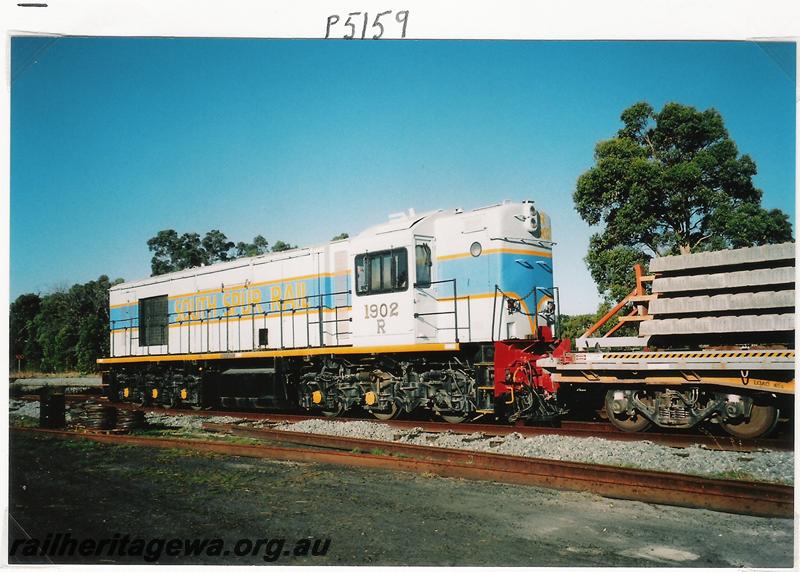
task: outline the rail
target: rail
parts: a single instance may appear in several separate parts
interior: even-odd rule
[[[25,434],[58,439],[89,440],[102,443],[153,448],[184,449],[237,456],[344,465],[365,468],[425,473],[443,476],[547,487],[564,490],[586,491],[608,497],[766,517],[790,518],[794,511],[794,495],[792,486],[758,482],[726,480],[663,472],[471,451],[310,434],[276,435],[275,431],[231,426],[210,426],[218,430],[263,441],[277,439],[303,441],[302,446],[292,442],[280,447],[269,444],[244,444],[215,440],[182,439],[171,437],[149,437],[27,428],[11,428],[12,437]]]
[[[255,351],[269,347],[267,319],[277,316],[279,327],[279,345],[280,349],[304,347],[325,347],[325,335],[333,337],[335,346],[341,345],[341,337],[351,335],[349,330],[342,331],[340,323],[353,321],[351,317],[341,317],[340,313],[351,308],[349,303],[351,290],[306,295],[297,297],[167,313],[164,317],[164,323],[149,327],[157,331],[162,330],[157,335],[165,343],[136,346],[147,350],[145,354],[134,354],[134,341],[139,339],[140,316],[110,320],[111,356],[117,355],[116,335],[122,333],[127,344],[127,355],[166,355],[190,353],[208,353],[226,351]],[[305,345],[298,344],[296,323],[298,314],[304,315]],[[242,342],[243,324],[250,320],[250,345]],[[333,300],[342,295],[346,296],[347,304],[328,304],[326,299]],[[316,327],[318,344],[312,344],[311,327]],[[177,329],[177,349],[170,331],[173,327]],[[326,311],[333,312],[334,316],[331,320],[324,317]],[[333,332],[326,332],[326,324],[333,324]],[[263,321],[263,328],[256,328],[258,320]],[[237,322],[236,329],[231,328],[231,321]],[[283,324],[288,317],[290,326]],[[193,348],[193,337],[198,345]],[[316,321],[311,318],[312,314],[317,316]],[[237,343],[232,344],[232,336]]]

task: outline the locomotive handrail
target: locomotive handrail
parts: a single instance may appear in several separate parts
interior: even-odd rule
[[[455,278],[432,281],[427,281],[423,283],[419,283],[415,282],[413,285],[414,289],[427,288],[432,285],[437,284],[452,283],[453,287],[453,311],[429,312],[415,312],[413,316],[415,319],[421,316],[442,315],[454,315],[454,320],[455,342],[459,344],[459,329],[468,329],[468,335],[471,341],[471,312],[469,306],[470,296],[465,296],[459,297],[457,293],[457,280]],[[458,324],[458,303],[459,299],[466,299],[468,303],[467,309],[468,315],[468,325],[460,328]],[[436,328],[442,330],[450,328]]]
[[[553,331],[555,337],[558,337],[560,325],[559,326],[560,304],[558,287],[554,287],[548,288],[540,286],[534,286],[529,293],[522,297],[512,296],[506,293],[495,283],[494,299],[492,316],[491,337],[491,342],[502,339],[502,330],[503,316],[502,309],[506,307],[506,301],[511,302],[508,306],[508,314],[517,313],[533,318],[533,334],[538,337],[539,333],[539,319],[540,313],[538,309],[540,291],[545,297],[549,297],[554,301],[555,307],[553,323],[554,330]],[[520,302],[524,301],[533,295],[533,312],[526,312],[522,310]],[[500,305],[501,311],[498,321],[497,319],[497,296],[499,292],[502,296]],[[495,323],[497,323],[497,338],[495,338]]]
[[[251,345],[249,351],[255,351],[260,347],[255,332],[255,323],[259,316],[264,320],[265,328],[267,316],[279,314],[280,347],[285,349],[284,324],[284,315],[287,310],[291,311],[292,333],[292,347],[296,347],[294,336],[294,317],[299,308],[285,308],[288,303],[303,301],[307,324],[307,346],[311,347],[308,326],[319,324],[319,348],[324,346],[324,324],[335,323],[334,335],[338,346],[340,335],[347,335],[352,332],[339,332],[339,322],[350,322],[352,318],[339,318],[339,310],[350,308],[349,302],[352,290],[342,290],[273,300],[167,313],[165,323],[159,325],[166,330],[163,344],[144,346],[146,355],[170,355],[174,353],[184,354],[182,334],[184,326],[188,326],[187,339],[187,353],[192,353],[192,337],[191,326],[200,325],[200,348],[193,353],[208,353],[222,351],[230,351],[230,323],[231,317],[237,320],[238,351],[248,351],[242,347],[241,332],[243,318],[251,318]],[[140,316],[110,320],[111,356],[115,355],[115,335],[122,332],[128,341],[128,355],[134,355],[132,345],[133,337],[131,331],[139,328]],[[178,327],[178,347],[176,352],[170,346],[170,338],[169,329],[172,325]],[[211,349],[211,321],[217,321],[217,349]],[[344,304],[329,305],[324,298],[328,297],[333,298],[340,295],[348,295]],[[332,320],[326,320],[322,318],[324,310],[333,310],[336,317]],[[320,319],[315,322],[309,321],[308,316],[312,311],[318,312]],[[225,318],[225,345],[223,350],[222,329],[222,319]],[[258,304],[268,305],[269,310],[255,311]],[[205,349],[203,347],[202,324],[206,324]],[[165,351],[158,353],[153,348],[165,347]],[[317,302],[315,306],[311,303],[315,298]]]

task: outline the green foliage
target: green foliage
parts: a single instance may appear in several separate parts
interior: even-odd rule
[[[94,371],[97,359],[108,354],[109,330],[108,288],[123,281],[119,279],[112,282],[104,274],[95,281],[74,285],[66,291],[56,291],[43,296],[36,294],[23,294],[12,303],[10,309],[11,327],[10,331],[12,364],[16,354],[25,355],[21,363],[27,369],[36,369],[46,372],[52,372],[77,369],[83,372]]]
[[[201,242],[202,250],[206,253],[205,264],[228,261],[231,257],[230,251],[234,248],[234,242],[228,241],[225,234],[220,231],[215,229],[207,232]]]
[[[151,262],[152,276],[223,261],[231,260],[237,257],[230,252],[235,246],[233,242],[228,241],[226,235],[218,230],[208,231],[202,241],[198,233],[185,233],[179,236],[175,230],[167,229],[158,232],[156,236],[147,241],[148,249],[154,253]]]
[[[642,251],[630,246],[622,246],[604,247],[601,235],[596,234],[591,237],[589,249],[585,260],[592,276],[598,286],[603,285],[606,301],[615,303],[631,292],[635,285],[634,265],[638,263],[646,270],[649,257]]]
[[[256,256],[270,252],[269,243],[263,236],[257,235],[251,243],[241,242],[235,243],[228,240],[226,235],[218,230],[211,230],[201,239],[197,233],[186,233],[179,235],[174,229],[161,230],[153,237],[147,241],[148,248],[153,254],[151,261],[151,275],[155,276],[180,270],[232,260],[242,257]],[[279,240],[272,247],[271,252],[278,252],[292,249],[298,247]]]
[[[258,235],[254,238],[252,243],[238,242],[236,245],[236,257],[248,257],[260,255],[269,252],[268,242],[262,235]]]
[[[272,252],[280,252],[289,250],[297,248],[297,246],[286,243],[280,240],[277,240],[272,247]]]
[[[580,176],[573,196],[578,214],[591,225],[602,225],[603,229],[592,237],[586,262],[605,300],[617,301],[633,288],[632,263],[644,263],[654,256],[782,242],[792,240],[792,230],[787,216],[779,210],[767,211],[760,206],[762,192],[753,185],[752,178],[756,173],[756,165],[748,155],[740,155],[735,142],[729,137],[721,116],[714,108],[703,111],[676,103],[669,103],[658,113],[646,102],[640,102],[622,112],[623,126],[614,138],[598,142],[595,149],[595,165]]]
[[[344,233],[337,234],[336,236],[332,237],[331,241],[335,241],[342,240],[349,238],[349,234],[346,232],[342,232]]]
[[[10,306],[10,320],[9,324],[10,342],[10,363],[14,366],[18,364],[17,355],[23,356],[19,361],[21,365],[31,364],[37,368],[41,358],[41,349],[38,343],[34,319],[40,311],[42,300],[39,294],[21,294]]]

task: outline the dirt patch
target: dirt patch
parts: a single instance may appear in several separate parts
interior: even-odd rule
[[[231,457],[174,450],[158,450],[55,440],[16,434],[11,439],[10,547],[17,538],[45,538],[48,533],[68,532],[75,538],[96,538],[115,534],[146,538],[220,538],[228,548],[241,539],[287,539],[287,547],[304,538],[332,540],[325,556],[297,556],[283,552],[276,564],[330,564],[593,566],[713,566],[784,567],[792,565],[793,529],[790,519],[766,519],[608,499],[588,494],[562,492],[522,486],[301,463],[289,463]],[[162,553],[161,563],[264,564],[263,554],[231,555],[168,556]],[[54,562],[143,562],[142,556],[49,557]],[[46,557],[16,555],[11,561],[48,562]]]

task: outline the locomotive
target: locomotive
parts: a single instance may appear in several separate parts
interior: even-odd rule
[[[333,416],[358,407],[383,420],[402,413],[426,408],[450,423],[485,415],[509,420],[557,418],[563,411],[548,375],[535,366],[535,358],[557,354],[569,346],[555,339],[558,291],[553,285],[551,219],[530,201],[506,202],[468,211],[403,212],[348,239],[180,271],[117,285],[110,289],[110,356],[99,360],[109,392],[114,399],[167,406],[285,408],[297,407]]]
[[[571,341],[559,339],[559,295],[553,283],[553,247],[550,218],[530,201],[505,202],[471,210],[403,211],[349,239],[195,268],[116,285],[110,289],[110,357],[98,359],[110,398],[147,405],[308,410],[332,416],[361,409],[382,420],[425,409],[451,423],[484,417],[511,422],[553,421],[569,413],[604,417],[622,431],[644,431],[652,425],[682,430],[713,422],[738,438],[757,438],[773,431],[783,412],[793,410],[794,374],[794,243],[653,259],[648,277],[637,266],[635,290],[576,341],[579,351],[571,350]],[[606,320],[624,308],[631,310],[605,336],[591,337]],[[630,323],[640,323],[638,336],[610,337],[611,333]]]

